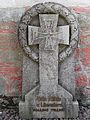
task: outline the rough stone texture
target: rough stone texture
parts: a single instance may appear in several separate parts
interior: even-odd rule
[[[37,62],[38,60],[38,50],[36,46],[32,47],[29,46],[27,41],[27,37],[26,37],[28,32],[27,29],[27,25],[29,24],[35,26],[39,26],[38,13],[42,13],[42,11],[45,13],[47,13],[47,11],[54,13],[56,13],[60,14],[64,17],[67,19],[63,19],[62,17],[59,17],[58,25],[65,25],[69,24],[71,29],[71,33],[70,46],[66,48],[65,46],[61,47],[63,48],[59,50],[59,60],[61,61],[65,59],[66,57],[70,55],[77,46],[78,38],[78,31],[77,26],[78,28],[77,22],[75,18],[71,12],[66,8],[64,8],[59,4],[54,5],[54,3],[49,3],[51,8],[51,9],[49,8],[48,10],[49,5],[46,3],[44,4],[39,4],[36,6],[32,7],[32,9],[28,10],[23,16],[20,23],[19,28],[19,39],[20,43],[24,50],[27,55],[35,61]],[[66,85],[65,87],[70,90],[71,89],[73,89],[72,91],[71,91],[74,96],[75,96],[75,91],[74,89],[76,89],[72,87],[76,85],[73,84],[72,85],[68,87]],[[22,85],[23,90],[25,89],[30,89],[31,86],[27,85],[29,86],[24,85],[23,87]],[[23,77],[24,77],[23,82],[24,80],[24,78],[26,81],[26,78],[24,76],[24,75],[26,76],[23,71]],[[70,81],[66,83],[69,83],[71,81],[72,77],[71,79],[66,80],[68,81]],[[28,69],[26,68],[25,70],[29,70],[29,66]],[[30,76],[30,79],[31,77],[29,73],[28,76]],[[69,77],[67,73],[67,78]],[[36,81],[38,77],[39,76],[37,76]],[[26,64],[23,64],[24,65],[26,66]],[[74,76],[73,79],[72,81],[74,80]],[[73,61],[72,61],[73,63],[75,62]],[[25,96],[25,91],[24,94]],[[25,61],[23,62],[25,63]],[[75,82],[73,82],[71,82],[73,83]],[[25,90],[27,91],[29,90]],[[27,88],[24,88],[25,87]]]
[[[26,57],[28,56],[23,55],[23,62],[24,66],[23,67],[23,71],[24,71],[22,75],[23,79],[22,84],[22,96],[24,99],[24,95],[27,93],[34,87],[39,83],[39,75],[38,77],[39,73],[39,65],[35,62],[31,60],[29,59],[31,58]],[[28,89],[25,89],[26,88]]]
[[[26,119],[22,119],[19,117],[19,113],[18,104],[11,104],[13,103],[11,98],[5,99],[7,100],[3,99],[0,98],[0,120],[28,120]],[[84,107],[80,105],[79,112],[79,116],[75,119],[73,120],[90,120],[90,109],[86,107]],[[55,119],[57,120],[57,118]],[[39,120],[41,120],[40,118]]]
[[[75,73],[74,69],[76,65],[75,55],[73,54],[71,55],[65,60],[60,64],[59,65],[59,84],[68,90],[74,97],[74,100],[76,98],[75,91],[76,86],[75,79]]]
[[[21,66],[22,62],[20,57],[20,59],[18,59],[21,54],[22,57],[22,52],[21,53],[20,46],[17,47],[20,49],[15,50],[14,48],[17,48],[14,46],[17,46],[18,42],[16,37],[14,39],[13,34],[15,33],[17,34],[16,28],[18,21],[17,23],[17,18],[19,21],[20,17],[28,7],[26,8],[12,8],[0,9],[0,15],[1,13],[0,22],[1,20],[0,27],[0,41],[1,39],[0,46],[0,55],[4,55],[0,57],[0,86],[0,94],[15,95],[20,95],[22,90],[21,89],[22,87],[21,68],[22,70]],[[89,50],[89,43],[90,25],[90,15],[89,17],[90,12],[90,8],[88,7],[73,7],[71,8],[70,8],[76,15],[79,19],[80,29],[81,33],[80,38],[81,43],[80,41],[79,47],[74,54],[75,55],[75,59],[77,59],[75,68],[73,64],[72,70],[76,71],[72,73],[74,73],[72,76],[68,74],[67,75],[68,80],[67,83],[65,81],[63,85],[64,87],[64,84],[67,84],[71,82],[71,80],[74,80],[74,74],[75,76],[76,82],[78,87],[85,86],[88,84],[88,87],[90,84],[89,75]],[[29,71],[28,70],[32,72],[36,70],[37,73],[35,74],[38,74],[38,66],[37,68],[38,64],[34,62],[33,64],[36,65],[35,68],[31,69],[30,70],[31,66],[30,64],[25,65],[29,67],[25,67],[25,71]],[[35,81],[30,79],[31,75],[26,72],[28,75],[29,76],[26,80],[23,73],[24,80],[30,81],[31,80],[34,86],[35,86],[38,81],[38,78],[33,78],[37,80]],[[23,59],[26,59],[27,57],[27,61],[32,62],[33,62],[32,60],[28,59],[29,58],[25,55],[23,55],[25,58]],[[71,86],[67,89],[70,89],[70,91],[74,91],[73,90],[73,86],[75,85],[72,85],[72,90],[71,90]],[[14,28],[12,29],[16,32],[10,32],[12,26]],[[10,83],[11,82],[12,83],[7,86],[9,87],[6,87],[6,83]],[[9,46],[6,46],[6,40],[9,42],[7,42]],[[9,76],[12,76],[12,80],[10,80]],[[28,91],[32,88],[30,87],[32,86],[28,87]],[[35,51],[38,51],[37,47],[36,46]],[[20,90],[18,92],[17,90],[18,86]],[[28,82],[24,82],[27,83],[26,86],[29,85]],[[7,63],[7,62],[9,58],[9,63]],[[36,76],[32,75],[32,78]],[[2,42],[3,39],[3,45],[1,44]],[[13,43],[13,46],[10,45]],[[13,74],[10,73],[13,71]],[[75,95],[75,92],[71,93],[73,94],[74,93]],[[13,57],[14,59],[10,59]],[[70,63],[74,63],[74,60],[73,62]],[[70,62],[66,63],[69,64]],[[16,55],[18,57],[15,57]],[[17,58],[16,61],[15,58],[16,58]],[[63,76],[66,77],[66,75]],[[15,83],[17,85],[14,85]],[[10,90],[7,89],[10,88]],[[89,90],[88,93],[90,93]],[[26,93],[25,91],[24,95]],[[4,12],[4,17],[3,15]],[[21,67],[16,67],[19,66]],[[65,80],[67,79],[62,79]],[[19,79],[19,84],[18,82]],[[18,35],[14,35],[16,36]],[[15,43],[14,41],[15,39]],[[8,50],[9,48],[9,52]],[[19,61],[19,65],[18,63]],[[69,71],[68,69],[67,71]],[[72,77],[73,75],[73,79]],[[9,82],[7,82],[8,80]],[[12,84],[13,82],[14,84]],[[11,86],[13,85],[13,87]],[[20,53],[19,51],[20,50]],[[23,61],[24,63],[24,60]],[[69,70],[69,67],[68,68]],[[59,78],[60,80],[60,77]],[[15,92],[12,92],[13,91]]]
[[[0,120],[29,120],[27,119],[21,119],[19,115],[19,106],[18,105],[20,98],[14,97],[12,97],[0,96]],[[83,105],[79,102],[80,103],[79,110],[79,116],[77,117],[78,118],[73,120],[89,120],[90,118],[90,113],[89,115],[90,111],[89,106],[87,107],[81,106]]]
[[[35,61],[37,62],[39,58],[37,53],[32,50],[29,46],[27,40],[27,34],[28,32],[27,25],[30,24],[32,25],[32,22],[34,19],[36,15],[38,18],[38,14],[43,13],[43,14],[47,13],[51,13],[60,15],[61,16],[66,20],[67,24],[69,24],[71,30],[70,31],[71,36],[70,39],[70,43],[69,47],[67,47],[63,52],[62,50],[59,54],[59,61],[62,61],[73,52],[74,49],[77,48],[78,38],[79,37],[78,34],[78,23],[75,17],[71,12],[71,11],[62,5],[57,3],[51,2],[47,2],[49,3],[43,3],[45,4],[42,3],[35,5],[30,9],[28,9],[21,19],[20,21],[19,28],[19,40],[22,47],[26,54]]]
[[[54,86],[58,84],[58,44],[62,44],[69,45],[69,26],[64,26],[60,27],[60,25],[57,29],[58,15],[56,14],[39,14],[41,28],[32,26],[29,26],[28,31],[29,37],[28,41],[29,45],[32,45],[39,44],[39,74],[40,84],[42,88],[41,89],[45,90],[43,91],[44,93],[46,89],[49,93],[49,89],[51,89],[51,90],[55,88]],[[64,34],[65,32],[65,36]],[[46,93],[47,95],[47,92]]]
[[[11,97],[7,97],[3,96],[1,97],[0,95],[0,120],[28,120],[26,119],[21,119],[19,116],[19,111],[18,107],[20,107],[18,105],[19,99],[14,97],[15,98]],[[80,106],[82,105],[80,103],[79,112],[79,116],[77,117],[78,118],[73,120],[89,120],[90,119],[90,115],[89,112],[90,114],[90,109],[87,107]]]
[[[39,84],[36,85],[30,92],[26,93],[25,98],[25,102],[20,102],[19,107],[20,116],[23,118],[31,119],[32,118],[40,118],[45,117],[50,118],[61,117],[74,117],[74,118],[78,116],[78,102],[76,101],[73,102],[73,98],[74,99],[72,95],[67,88],[71,87],[70,86],[70,82],[68,87],[64,85],[64,89],[61,85],[58,84],[58,61],[62,61],[66,59],[66,57],[70,56],[71,53],[73,53],[74,49],[77,48],[78,38],[78,25],[77,20],[76,20],[74,15],[65,7],[59,4],[50,2],[48,3],[42,3],[34,6],[30,9],[26,11],[26,12],[22,17],[20,21],[19,28],[19,39],[20,43],[26,54],[36,62],[38,62],[38,58],[39,60]],[[37,45],[35,44],[39,44],[39,50],[38,55],[31,47],[31,45]],[[32,26],[32,22],[35,17],[36,16],[37,21],[39,16],[40,23],[38,22],[38,25],[40,25],[40,27],[34,25],[37,24],[33,22],[34,26]],[[67,47],[64,46],[63,51],[61,45],[59,47],[61,47],[58,54],[58,43],[59,44],[61,44],[70,45]],[[53,104],[57,105],[55,109],[54,105],[53,107],[48,106],[46,108],[44,104],[48,105],[52,104],[50,103],[51,101],[53,106]],[[55,100],[53,101],[48,99],[52,99],[50,98],[53,97],[57,99],[61,99],[59,101]],[[61,28],[58,24],[67,24],[69,25],[63,27],[62,25]],[[62,22],[58,22],[58,18],[60,18],[61,16],[62,20]],[[25,83],[24,89],[28,89]],[[58,108],[60,112],[55,111],[57,107],[57,110]],[[73,91],[75,91],[75,87],[74,88],[73,86]],[[75,82],[73,82],[73,85],[75,86]],[[25,65],[22,66],[26,66],[26,61],[25,63],[24,61]],[[61,72],[63,70],[59,68]],[[23,72],[25,76],[25,71],[23,71]],[[45,110],[42,112],[43,108]],[[45,14],[40,14],[40,13],[44,13]],[[25,81],[24,78],[23,81]],[[63,19],[62,16],[64,17]],[[70,33],[69,31],[70,28]],[[70,42],[69,40],[70,37]],[[74,95],[75,97],[75,92]]]
[[[10,27],[13,24],[13,30],[16,30],[15,25],[16,27],[17,22],[16,21],[17,18],[20,19],[20,17],[28,7],[26,8],[13,8],[0,9],[0,16],[1,14],[0,21],[0,33],[1,31],[0,37],[0,41],[1,39],[0,45],[1,50],[0,55],[2,54],[4,56],[0,56],[0,62],[1,60],[0,69],[0,94],[5,94],[5,90],[8,96],[9,95],[22,95],[20,94],[22,93],[17,91],[17,88],[19,87],[21,91],[22,84],[22,80],[20,76],[20,79],[16,79],[19,78],[18,75],[18,74],[21,76],[21,63],[22,65],[21,57],[17,62],[16,60],[12,60],[12,65],[10,61],[11,59],[11,57],[10,56],[14,56],[12,57],[15,58],[15,56],[19,57],[18,55],[19,51],[18,48],[15,52],[15,49],[11,49],[14,48],[16,48],[16,41],[15,41],[13,46],[11,47],[11,44],[15,39],[14,39],[12,34],[7,31],[10,31]],[[73,1],[73,3],[76,7],[73,6],[72,8],[69,7],[76,15],[79,19],[79,25],[81,33],[80,38],[80,42],[79,47],[74,54],[75,55],[75,59],[77,59],[77,60],[75,68],[72,64],[72,70],[74,70],[75,78],[78,88],[79,88],[86,85],[90,86],[90,76],[89,78],[90,72],[90,51],[89,53],[90,44],[89,39],[90,41],[90,7],[86,7],[82,6],[77,7],[73,0],[70,3],[72,4]],[[83,108],[83,111],[85,111],[85,115],[81,110],[82,115],[81,116],[81,120],[85,119],[88,115],[87,116],[87,112],[89,115],[90,111],[86,109],[88,108]],[[37,67],[33,68],[33,72],[30,64],[27,64],[26,71],[30,70],[33,73],[36,69],[36,72],[38,72]],[[67,74],[68,81],[63,83],[63,86],[72,80],[74,80],[74,75],[73,77],[69,74]],[[4,37],[7,33],[7,38],[8,36],[13,39],[12,40],[7,42],[9,45],[10,43],[9,47],[7,48],[6,43],[6,37]],[[5,86],[7,81],[8,84],[10,80],[11,82],[11,84],[9,84],[10,89],[10,93],[8,90],[8,86],[7,89]],[[13,69],[14,74],[13,74],[14,76],[12,80],[12,82],[8,76],[13,75],[9,72],[11,71],[11,73]],[[25,55],[24,54],[25,59],[30,62],[34,62],[32,60],[28,59],[29,58]],[[37,81],[32,81],[34,85],[35,86],[37,82],[38,82],[38,78],[33,78],[37,80]],[[90,90],[84,92],[85,95],[88,94],[90,95]],[[7,64],[7,58],[10,58],[9,61],[10,63]],[[18,69],[19,69],[19,71],[14,67],[20,65]],[[28,73],[29,78],[25,80],[31,80],[28,72],[25,73]],[[4,39],[5,42],[4,41],[3,46],[1,43],[2,43],[2,39]],[[80,1],[83,2],[84,2],[88,5],[89,5],[88,2],[84,1]],[[18,80],[19,80],[20,84],[19,86],[18,85]],[[7,51],[5,51],[5,47],[6,45]],[[8,53],[8,48],[11,50]],[[70,68],[68,67],[67,71],[69,71]],[[17,13],[21,15],[18,17]],[[66,0],[65,2],[66,6],[67,6]],[[78,1],[77,0],[77,4],[79,4],[80,5]],[[66,77],[66,74],[64,74],[64,77]],[[15,54],[10,54],[13,52]],[[70,62],[67,63],[71,65]],[[20,49],[20,46],[17,47]],[[3,79],[3,83],[2,84],[2,79]],[[38,66],[37,64],[36,62],[36,66]],[[64,70],[65,72],[65,68],[63,68]],[[35,77],[34,75],[32,78]],[[15,24],[12,23],[14,23],[15,20]],[[15,31],[16,34],[17,31]],[[21,54],[23,53],[21,52],[20,52]],[[7,57],[8,55],[9,55],[9,57]],[[70,60],[72,58],[71,56]],[[26,78],[25,76],[24,80]],[[62,0],[60,1],[63,2]],[[21,3],[20,0],[19,2]],[[30,6],[32,5],[31,3]],[[34,64],[35,66],[35,61]],[[62,79],[65,80],[67,79]],[[27,84],[26,87],[28,84],[27,82]],[[74,1],[76,2],[76,0]],[[8,5],[7,3],[6,5]],[[12,3],[11,6],[12,7]],[[3,14],[4,12],[4,16]],[[5,29],[4,27],[5,25]],[[69,58],[67,59],[69,60]],[[18,63],[19,61],[19,65]],[[73,84],[72,87],[73,88]],[[70,87],[69,89],[71,89]],[[73,91],[73,89],[71,90]],[[7,28],[9,29],[6,29]],[[18,44],[18,41],[17,42]],[[3,78],[4,77],[4,80]],[[73,79],[70,79],[71,78]],[[13,83],[15,84],[12,84]],[[30,87],[31,89],[31,86]],[[12,92],[13,91],[15,92]]]

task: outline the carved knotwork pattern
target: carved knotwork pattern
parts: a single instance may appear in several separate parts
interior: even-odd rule
[[[27,55],[35,61],[38,62],[39,58],[38,54],[31,49],[27,42],[28,41],[27,38],[27,28],[31,21],[33,17],[41,13],[55,13],[60,15],[64,17],[67,21],[71,29],[70,44],[69,46],[59,53],[59,59],[60,63],[62,61],[68,56],[77,48],[79,36],[78,35],[79,31],[78,30],[78,23],[75,17],[69,9],[64,6],[60,4],[51,2],[46,2],[48,3],[42,3],[35,5],[25,12],[25,13],[22,17],[19,24],[18,32],[19,36],[19,40],[20,44]]]

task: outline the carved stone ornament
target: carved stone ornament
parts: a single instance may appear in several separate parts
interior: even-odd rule
[[[75,17],[69,9],[62,5],[57,3],[50,2],[46,3],[48,2],[45,3],[35,4],[37,5],[35,5],[25,12],[25,13],[22,17],[19,24],[18,34],[19,36],[19,40],[20,44],[27,55],[35,61],[38,62],[39,60],[39,54],[32,49],[31,48],[29,44],[28,43],[28,36],[27,38],[28,34],[27,36],[28,32],[28,25],[30,25],[32,20],[33,20],[34,17],[40,14],[57,14],[61,16],[66,19],[68,26],[69,24],[70,34],[69,41],[70,43],[68,47],[66,47],[61,51],[60,51],[58,56],[60,57],[58,59],[60,63],[62,61],[73,52],[76,47],[77,49],[78,39],[79,36],[77,35],[79,34],[78,27],[78,23]]]
[[[25,94],[25,101],[20,101],[19,106],[19,111],[20,115],[22,118],[26,118],[31,120],[33,118],[55,118],[72,117],[76,118],[78,115],[78,103],[74,98],[73,94],[66,89],[68,88],[61,86],[63,85],[59,83],[59,67],[58,62],[62,61],[73,52],[76,47],[77,49],[78,41],[78,23],[75,17],[71,12],[71,11],[62,5],[61,5],[57,3],[47,2],[49,3],[41,3],[36,5],[32,7],[28,10],[26,12],[22,17],[20,21],[18,32],[19,34],[19,40],[22,47],[26,54],[31,58],[38,63],[34,63],[39,65],[38,67],[38,71],[39,83],[30,90]],[[32,79],[35,80],[37,78],[34,78],[34,79],[30,76],[29,75],[29,73],[35,75],[35,71],[34,71],[30,73],[30,71],[28,68],[28,75],[26,74],[25,70],[27,69],[23,70],[23,74],[25,74],[27,80],[29,77],[30,79],[28,83],[29,84]],[[25,82],[25,80],[23,76],[23,87]],[[23,68],[25,67],[26,61],[23,64]],[[32,66],[30,69],[34,67],[32,62]],[[36,45],[38,47],[35,49]],[[31,84],[33,83],[32,81]]]

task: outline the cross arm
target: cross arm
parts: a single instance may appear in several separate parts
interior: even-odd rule
[[[64,25],[66,26],[58,26],[58,40],[59,44],[62,44],[69,45],[69,25]]]
[[[38,38],[39,34],[38,30],[39,32],[39,27],[33,26],[28,26],[28,45],[40,44],[39,43],[39,39]]]

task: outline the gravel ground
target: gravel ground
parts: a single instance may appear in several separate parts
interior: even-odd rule
[[[4,108],[6,109],[1,109],[0,112],[0,120],[24,120],[26,119],[22,119],[19,117],[18,110],[18,109],[13,108],[15,109],[12,108],[8,109]],[[82,106],[81,108],[80,106],[79,116],[78,120],[90,120],[90,109],[87,108]],[[70,119],[69,118],[69,120],[70,120]]]
[[[79,116],[79,120],[90,120],[90,109],[86,107],[80,106]]]
[[[1,100],[0,98],[0,120],[27,120],[25,119],[21,119],[19,116],[18,108],[18,104],[15,104],[11,99],[9,100],[5,100],[7,99]],[[84,107],[85,106],[80,106],[79,115],[78,119],[76,120],[90,120],[90,108]]]
[[[18,114],[18,111],[14,109],[2,109],[0,113],[0,120],[23,120],[21,119],[20,118]]]

